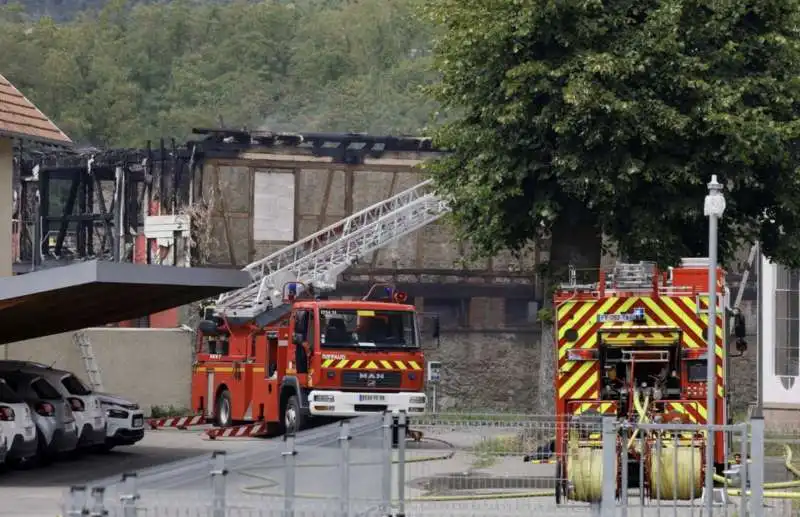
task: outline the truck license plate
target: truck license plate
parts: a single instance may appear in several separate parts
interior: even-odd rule
[[[29,437],[33,437],[33,426],[27,426],[24,428],[25,432],[25,436],[31,438]]]
[[[377,394],[362,394],[358,396],[360,402],[385,402],[385,396]]]
[[[103,426],[102,425],[102,418],[100,417],[95,417],[94,420],[94,426],[95,428]]]
[[[139,427],[143,426],[143,416],[139,415],[140,416],[134,416],[132,422],[133,426],[135,427]]]

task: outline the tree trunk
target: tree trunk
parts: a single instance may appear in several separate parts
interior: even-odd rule
[[[552,274],[550,281],[557,283],[568,281],[568,274],[569,266],[573,266],[577,271],[577,279],[578,283],[597,281],[602,255],[602,235],[597,223],[585,214],[583,217],[560,216],[553,227],[550,250],[550,270]]]

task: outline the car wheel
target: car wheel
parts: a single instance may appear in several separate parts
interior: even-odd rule
[[[219,427],[224,427],[232,425],[231,398],[228,389],[221,391],[217,398],[215,410],[215,425]]]
[[[307,426],[297,397],[292,395],[288,400],[284,412],[284,420],[283,425],[286,434],[294,434],[302,430]]]
[[[32,459],[31,463],[40,466],[46,465],[52,462],[54,458],[54,456],[48,447],[48,444],[43,434],[37,428],[37,453]]]

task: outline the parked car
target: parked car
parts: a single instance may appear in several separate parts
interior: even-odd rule
[[[0,379],[0,434],[3,438],[5,445],[5,461],[9,463],[23,462],[34,457],[37,452],[37,438],[36,427],[28,405],[4,380]]]
[[[144,438],[144,415],[138,404],[118,396],[106,393],[94,392],[100,401],[101,405],[106,412],[107,420],[107,435],[105,444],[96,448],[109,452],[113,447],[133,445]]]
[[[57,372],[60,376],[58,382],[62,384],[71,394],[82,398],[87,407],[96,401],[103,416],[104,433],[102,440],[96,436],[97,440],[93,442],[94,448],[103,451],[109,451],[117,446],[133,445],[144,438],[144,414],[136,403],[113,394],[94,391],[71,372],[56,369],[49,365],[31,361],[5,360],[0,362],[0,371],[5,369],[47,372]],[[93,420],[95,433],[97,429],[97,420]],[[91,418],[96,419],[96,413]]]
[[[104,444],[106,437],[106,416],[97,397],[93,394],[91,389],[72,373],[67,371],[53,368],[40,363],[20,361],[0,361],[0,373],[10,370],[28,372],[35,375],[40,375],[48,381],[68,402],[75,418],[78,431],[78,448],[86,448]]]
[[[0,372],[0,376],[28,405],[32,410],[33,420],[36,426],[37,436],[37,458],[41,461],[49,461],[60,453],[70,452],[76,449],[78,440],[78,434],[74,416],[67,400],[42,376],[27,372],[17,370]]]

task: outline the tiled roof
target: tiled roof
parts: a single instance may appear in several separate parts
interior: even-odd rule
[[[63,145],[73,144],[70,138],[39,110],[18,90],[0,74],[0,136],[6,136],[18,138],[24,138],[41,142]]]

